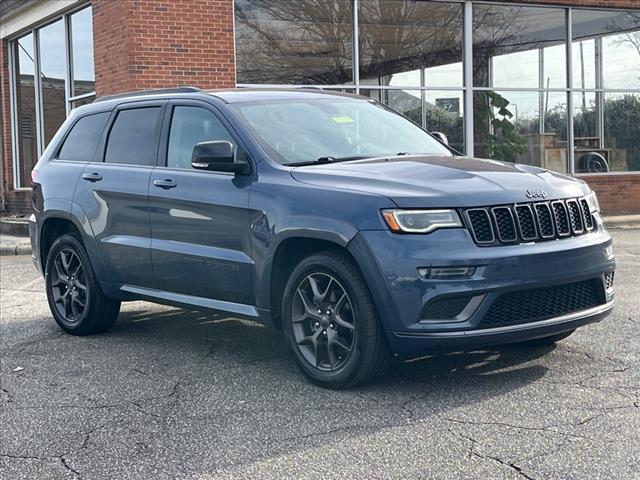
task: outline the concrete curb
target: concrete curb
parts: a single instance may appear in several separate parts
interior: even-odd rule
[[[605,225],[608,229],[640,229],[640,215],[617,215],[615,216],[606,216],[603,218]]]
[[[0,256],[26,255],[31,255],[31,248],[30,244],[20,244],[18,245],[14,245],[10,246],[4,245],[0,245]]]

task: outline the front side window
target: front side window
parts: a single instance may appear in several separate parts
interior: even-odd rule
[[[276,161],[285,164],[303,162],[311,162],[323,157],[369,157],[410,153],[451,156],[451,152],[423,130],[403,117],[373,102],[354,99],[337,98],[333,99],[286,100],[280,101],[238,103],[232,106],[266,149],[270,152]]]
[[[86,116],[77,121],[66,138],[58,156],[59,160],[80,161],[90,161],[92,160],[100,138],[110,114],[109,112],[100,113]]]
[[[235,143],[227,129],[213,113],[203,108],[187,106],[176,106],[173,111],[167,155],[167,167],[191,169],[191,161],[193,150],[196,144],[203,142],[216,141],[227,141]]]
[[[126,164],[130,165],[153,166],[156,162],[157,147],[156,128],[161,107],[147,107],[122,110],[118,113],[109,135],[105,157],[105,163]]]

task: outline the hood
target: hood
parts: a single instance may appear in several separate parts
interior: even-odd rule
[[[544,193],[546,200],[583,196],[589,192],[589,187],[583,181],[533,166],[463,157],[413,156],[399,156],[321,165],[315,165],[292,168],[291,175],[299,182],[332,188],[354,190],[388,197],[402,208],[466,207],[528,202],[543,200],[541,196],[532,197],[528,192]]]

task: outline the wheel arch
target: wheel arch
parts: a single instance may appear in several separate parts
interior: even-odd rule
[[[268,278],[269,284],[269,304],[273,325],[280,330],[282,326],[281,317],[281,306],[282,296],[287,282],[291,273],[301,260],[315,253],[330,250],[339,251],[351,258],[360,271],[360,268],[356,260],[347,248],[347,244],[339,238],[332,238],[300,235],[287,237],[278,244],[270,266]]]

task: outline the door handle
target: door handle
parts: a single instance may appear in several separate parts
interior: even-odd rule
[[[82,174],[82,178],[85,180],[92,182],[96,182],[102,180],[103,176],[98,173],[93,172],[95,173],[86,173]]]
[[[155,179],[153,183],[154,186],[165,189],[175,188],[177,186],[176,182],[170,179],[165,179],[163,180],[159,179]]]

